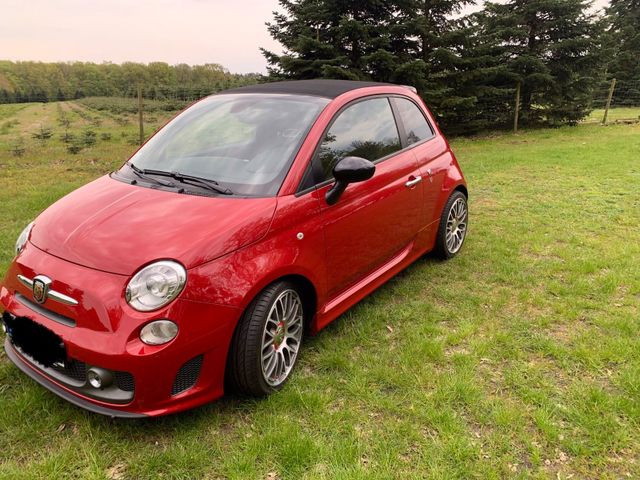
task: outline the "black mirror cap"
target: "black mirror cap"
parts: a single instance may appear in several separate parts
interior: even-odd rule
[[[351,156],[342,159],[333,167],[333,174],[336,181],[332,188],[327,191],[326,196],[326,200],[329,205],[334,205],[345,190],[349,183],[361,182],[369,179],[375,174],[375,165],[367,159]]]
[[[375,165],[370,161],[360,157],[349,156],[340,160],[333,168],[333,175],[337,182],[352,183],[361,182],[369,179],[375,174]]]

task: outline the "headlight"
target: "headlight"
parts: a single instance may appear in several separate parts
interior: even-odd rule
[[[34,222],[30,222],[24,229],[20,234],[16,242],[15,246],[16,256],[22,251],[28,240],[30,232],[34,225]]]
[[[160,261],[142,268],[130,281],[126,289],[126,299],[130,306],[139,311],[145,312],[155,310],[160,308],[174,300],[181,292],[186,282],[186,271],[183,266],[176,262],[172,261]]]
[[[158,320],[149,323],[143,327],[140,333],[140,337],[141,341],[149,345],[162,345],[174,339],[178,332],[178,327],[174,322],[167,320]]]

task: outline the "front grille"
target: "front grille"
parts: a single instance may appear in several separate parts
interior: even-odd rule
[[[133,375],[127,372],[117,371],[115,373],[115,381],[118,388],[124,391],[130,392],[134,392],[134,380]]]
[[[54,364],[51,368],[57,372],[78,382],[84,383],[86,380],[86,364],[82,362],[74,360],[70,360],[72,361],[65,362],[63,366],[58,363]]]
[[[197,381],[202,366],[203,356],[201,355],[195,357],[184,364],[182,366],[178,372],[172,387],[171,394],[176,395],[185,391],[193,387]]]
[[[71,327],[77,326],[75,320],[65,316],[52,311],[32,301],[26,297],[16,292],[15,295],[15,299],[22,304],[27,307],[45,317],[58,323]]]

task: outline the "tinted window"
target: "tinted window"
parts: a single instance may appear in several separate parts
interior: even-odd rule
[[[393,98],[403,122],[409,145],[413,144],[432,137],[433,135],[432,131],[420,109],[411,101],[400,98]]]
[[[220,94],[204,99],[182,113],[161,130],[131,158],[131,163],[140,168],[176,172],[215,180],[239,195],[273,196],[277,192],[299,147],[310,127],[329,100],[324,98],[294,95],[238,94]]]
[[[401,149],[399,135],[388,99],[383,97],[359,102],[347,108],[340,114],[328,131],[320,147],[317,157],[322,168],[321,178],[317,181],[322,181],[332,177],[333,168],[338,161],[347,156],[357,156],[374,161]]]

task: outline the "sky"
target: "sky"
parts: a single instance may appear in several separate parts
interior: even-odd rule
[[[143,62],[162,61],[172,64],[183,63],[191,64],[218,63],[235,73],[266,72],[266,63],[258,47],[280,52],[282,48],[268,34],[265,22],[272,20],[272,12],[279,7],[277,0],[0,0],[0,59],[8,60],[81,61],[121,63],[127,61]],[[597,8],[606,5],[608,0],[595,0]]]

